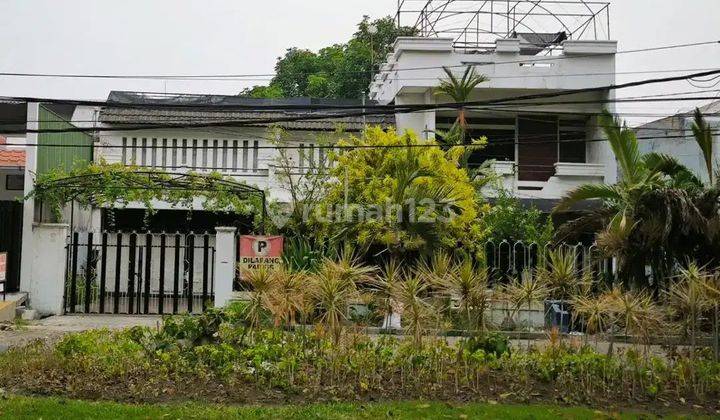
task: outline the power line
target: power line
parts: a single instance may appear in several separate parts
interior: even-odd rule
[[[384,113],[375,111],[409,112],[434,110],[440,108],[458,109],[473,106],[495,105],[512,102],[549,98],[587,93],[597,93],[646,85],[679,81],[708,76],[720,75],[720,70],[713,70],[704,72],[661,78],[649,79],[619,84],[525,95],[487,100],[458,103],[430,104],[390,105],[263,105],[219,105],[197,104],[134,104],[116,103],[104,101],[64,100],[30,97],[0,97],[8,101],[29,102],[40,102],[58,104],[96,106],[109,106],[115,108],[127,108],[174,109],[233,110],[251,110],[255,111],[276,110],[362,110],[362,112],[343,114],[332,114],[324,116],[311,116],[293,117],[295,121],[341,117],[381,115]],[[277,122],[292,121],[293,119],[278,119]]]
[[[353,117],[386,115],[418,112],[436,110],[456,110],[458,103],[426,106],[418,109],[387,111],[360,111],[341,114],[309,114],[286,117],[266,118],[223,121],[203,121],[195,123],[174,123],[154,124],[150,123],[128,126],[100,127],[78,127],[58,129],[29,129],[9,130],[3,131],[6,135],[36,133],[41,134],[64,133],[72,133],[121,132],[166,129],[221,128],[237,128],[269,125],[286,122],[304,122],[331,119],[335,118],[339,119]],[[493,106],[511,107],[516,106],[537,106],[560,105],[624,103],[645,102],[661,102],[670,101],[666,99],[635,99],[633,100],[604,100],[570,101],[539,102],[512,104],[505,104],[501,103]],[[689,98],[673,98],[672,101],[685,101],[714,100],[716,97],[693,97]],[[467,102],[465,107],[472,110],[478,102]],[[563,96],[563,91],[556,96]],[[550,109],[547,113],[554,113]],[[489,108],[492,112],[495,108]]]
[[[185,121],[190,120],[214,120],[232,122],[238,122],[243,120],[233,119],[225,115],[178,115],[177,111],[174,113],[156,114],[140,113],[123,113],[121,117],[145,117],[150,116],[158,118],[154,120],[144,119],[136,121],[100,121],[96,119],[88,120],[72,120],[71,123],[100,123],[109,124],[150,123],[154,122],[158,123],[169,120]],[[682,95],[694,94],[715,93],[720,92],[720,89],[710,89],[706,90],[677,92],[665,94],[657,94],[617,98],[612,101],[632,100],[650,98],[672,98],[666,101],[674,101],[673,96]],[[31,120],[19,119],[14,121],[10,120],[0,121],[0,125],[13,125],[24,124],[28,122],[43,123],[54,123],[58,121],[54,120]],[[695,99],[702,100],[706,98],[686,97],[681,100],[693,100]],[[631,113],[621,113],[615,112],[616,115],[631,115]],[[578,115],[594,115],[584,112],[575,114]],[[482,108],[492,113],[493,108]],[[500,112],[507,112],[506,110],[500,109],[496,110]],[[659,116],[667,116],[667,114],[653,114]]]
[[[243,150],[239,147],[218,145],[219,146],[204,146],[200,145],[183,147],[169,145],[165,146],[161,145],[116,145],[102,144],[98,145],[82,144],[56,144],[34,143],[8,143],[3,146],[20,147],[75,148],[121,149],[150,150],[164,150],[171,149],[188,151],[197,150]],[[522,136],[518,141],[514,138],[504,138],[488,139],[488,144],[484,147],[489,147],[501,145],[533,145],[567,143],[587,143],[608,142],[606,138],[595,138],[591,139],[581,138],[541,140],[549,135],[539,135],[537,136]],[[317,144],[313,146],[314,149],[339,150],[372,149],[432,148],[444,148],[457,147],[482,149],[481,146],[471,144],[453,145],[446,145],[438,143],[422,143],[424,144],[382,145],[327,145]],[[250,147],[249,150],[311,150],[309,146],[289,145],[274,145],[272,146],[264,146]],[[653,140],[694,138],[694,135],[666,135],[662,136],[637,136],[636,140]],[[531,139],[542,139],[522,144],[521,140],[529,140]],[[710,131],[715,134],[720,133],[720,129]]]
[[[68,78],[131,79],[187,80],[208,78],[215,79],[234,79],[256,77],[274,77],[277,73],[251,74],[222,74],[200,75],[117,75],[83,74],[39,73],[9,72],[0,72],[0,76],[29,77]],[[476,67],[518,64],[532,62],[541,62],[592,57],[596,58],[597,54],[580,54],[569,56],[558,56],[533,59],[506,61],[494,63],[474,63],[470,62],[458,65],[444,66],[429,66],[389,69],[389,70],[378,69],[378,73],[401,71],[414,71],[440,69],[444,67],[453,68],[458,68],[470,66]],[[720,40],[714,40],[693,43],[677,44],[620,51],[615,52],[614,55],[656,51],[720,44]],[[365,74],[373,71],[362,70],[354,71],[346,70],[338,73],[359,74]],[[314,74],[314,72],[300,72],[300,74]]]

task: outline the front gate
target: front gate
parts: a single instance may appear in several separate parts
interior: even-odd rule
[[[162,314],[199,313],[211,306],[214,300],[214,270],[215,236],[210,234],[188,234],[104,232],[100,234],[75,232],[71,236],[67,249],[67,265],[64,295],[65,313],[132,314]]]

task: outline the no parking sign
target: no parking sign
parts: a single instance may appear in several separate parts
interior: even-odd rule
[[[239,264],[241,269],[257,269],[263,266],[273,268],[282,264],[282,258],[284,239],[282,236],[241,236],[239,245],[240,251],[240,259]]]

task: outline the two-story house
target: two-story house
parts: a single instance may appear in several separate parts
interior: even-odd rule
[[[452,109],[442,109],[441,104],[453,102],[451,98],[436,95],[435,91],[441,80],[447,78],[443,66],[461,76],[468,65],[489,79],[474,89],[468,101],[484,104],[467,108],[468,123],[473,137],[487,136],[488,146],[473,156],[471,162],[477,164],[492,158],[503,187],[525,201],[532,200],[542,208],[548,208],[568,190],[585,183],[613,183],[616,179],[616,164],[608,144],[602,141],[602,132],[595,121],[604,108],[612,109],[613,91],[606,90],[531,100],[509,101],[519,96],[565,92],[578,89],[604,87],[615,83],[615,57],[617,42],[609,39],[609,29],[599,31],[600,19],[605,17],[608,5],[596,3],[597,10],[569,12],[570,2],[564,6],[565,12],[554,10],[555,2],[428,2],[418,13],[417,3],[399,2],[398,19],[411,15],[420,36],[398,38],[370,86],[370,98],[384,104],[407,105],[411,104],[436,105],[441,108],[420,112],[396,114],[397,130],[412,130],[430,139],[437,130],[447,130],[455,120],[457,112]],[[577,20],[581,22],[575,26],[568,22]],[[533,3],[541,3],[542,7],[533,7]]]

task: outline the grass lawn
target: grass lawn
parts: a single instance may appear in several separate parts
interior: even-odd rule
[[[639,412],[605,412],[584,408],[573,408],[536,405],[505,405],[477,404],[459,405],[442,403],[416,402],[357,404],[323,404],[304,406],[256,407],[243,407],[196,404],[164,405],[133,405],[104,402],[88,402],[53,398],[10,396],[0,401],[0,418],[9,419],[149,419],[176,419],[187,418],[210,419],[251,418],[302,419],[311,418],[315,419],[396,418],[406,419],[429,418],[443,418],[468,419],[483,418],[502,419],[506,418],[521,419],[547,419],[646,418],[655,416],[644,416]]]

